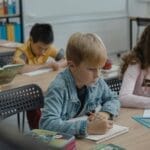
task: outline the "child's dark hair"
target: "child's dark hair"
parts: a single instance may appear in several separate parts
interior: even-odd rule
[[[42,24],[37,23],[34,25],[33,26],[30,32],[30,35],[34,43],[39,42],[39,41],[45,43],[45,44],[49,44],[50,42],[50,44],[54,41],[53,30],[51,25],[49,24],[44,23]]]
[[[123,57],[123,63],[121,71],[122,75],[123,75],[127,68],[129,64],[136,64],[136,63],[140,64],[141,69],[147,69],[150,65],[150,23],[144,30],[139,40],[136,45],[131,52]]]

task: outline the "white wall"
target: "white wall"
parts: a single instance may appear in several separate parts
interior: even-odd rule
[[[24,7],[24,11],[25,33],[25,39],[27,39],[30,30],[32,25],[37,22],[47,22],[53,25],[55,40],[55,44],[57,47],[61,47],[65,48],[68,39],[71,34],[78,31],[85,32],[93,32],[99,34],[102,38],[107,48],[110,53],[117,52],[122,50],[129,49],[129,28],[128,15],[135,16],[140,14],[144,16],[147,14],[148,9],[146,3],[138,2],[141,0],[91,0],[60,0],[43,0],[45,1],[37,0],[30,0],[23,0]],[[136,6],[138,9],[137,11]]]

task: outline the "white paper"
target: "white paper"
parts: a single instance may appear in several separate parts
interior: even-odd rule
[[[143,118],[150,118],[150,109],[145,109],[143,114]]]
[[[30,72],[26,73],[23,74],[29,76],[34,76],[38,75],[52,71],[52,69],[50,68],[46,68],[48,69],[42,69]]]
[[[110,139],[117,136],[125,133],[128,132],[129,128],[127,127],[114,124],[112,130],[111,128],[108,132],[103,135],[89,135],[85,138],[91,140],[96,141],[96,143],[99,143]]]
[[[5,43],[0,43],[0,46],[11,48],[14,48],[19,47],[23,44],[19,43],[13,42],[3,42]]]

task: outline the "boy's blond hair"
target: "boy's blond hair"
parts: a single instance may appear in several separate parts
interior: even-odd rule
[[[97,35],[93,33],[84,33],[76,32],[78,33],[74,33],[70,38],[68,42],[66,52],[66,56],[68,61],[72,61],[77,65],[78,65],[82,62],[89,63],[90,65],[97,66],[98,66],[102,63],[100,62],[105,62],[107,58],[107,54],[105,46],[102,41],[100,37]]]

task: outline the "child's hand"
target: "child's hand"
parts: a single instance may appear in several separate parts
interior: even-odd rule
[[[100,119],[109,120],[110,116],[110,114],[106,112],[98,112],[97,114],[96,112],[96,117]]]
[[[59,64],[56,62],[51,62],[50,65],[51,68],[55,71],[59,69]]]
[[[93,120],[88,122],[87,130],[88,134],[104,134],[110,129],[113,127],[113,121],[104,119],[99,119],[97,118]]]
[[[96,119],[96,113],[90,112],[88,114],[88,120],[91,121],[92,121]]]
[[[60,59],[62,60],[58,61],[60,69],[61,68],[67,67],[67,61],[64,59]]]

